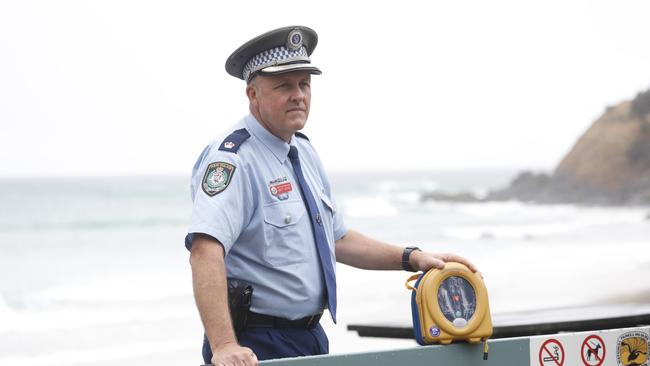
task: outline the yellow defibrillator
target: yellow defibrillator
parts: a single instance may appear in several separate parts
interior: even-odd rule
[[[434,268],[425,273],[421,273],[411,276],[405,284],[408,289],[412,291],[412,311],[414,335],[419,344],[424,345],[437,343],[448,344],[456,340],[462,340],[472,343],[485,342],[485,357],[487,357],[487,340],[492,334],[493,329],[488,300],[487,290],[481,277],[462,264],[449,261],[442,270]],[[410,282],[417,279],[416,283],[411,287]]]

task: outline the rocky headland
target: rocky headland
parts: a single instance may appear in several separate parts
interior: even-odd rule
[[[442,192],[432,192],[421,195],[423,200],[470,202],[516,200],[540,203],[571,203],[589,205],[650,205],[650,90],[640,93],[631,101],[626,101],[607,109],[578,140],[570,151],[561,161],[552,173],[536,173],[528,171],[520,173],[506,188],[491,191],[485,197],[479,198],[469,193],[446,194]]]

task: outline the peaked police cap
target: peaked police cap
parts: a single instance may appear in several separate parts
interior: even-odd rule
[[[251,39],[236,50],[228,58],[225,66],[227,71],[230,75],[249,82],[256,74],[268,75],[285,73],[304,70],[314,74],[321,74],[320,70],[315,66],[311,64],[310,56],[317,45],[318,37],[315,31],[310,28],[302,26],[289,26],[270,31]]]

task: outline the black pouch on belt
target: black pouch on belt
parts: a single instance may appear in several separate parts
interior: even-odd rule
[[[228,278],[227,282],[228,286],[228,296],[229,308],[234,330],[237,334],[246,327],[248,314],[250,309],[252,297],[253,289],[252,285],[242,280],[232,278]]]

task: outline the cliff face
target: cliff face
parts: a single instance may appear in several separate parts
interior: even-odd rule
[[[625,102],[609,110],[590,127],[560,163],[554,172],[554,177],[607,194],[620,195],[628,195],[644,188],[650,188],[650,119],[648,115],[642,116],[636,116],[632,111],[632,102]]]
[[[497,200],[514,199],[544,203],[624,204],[650,204],[650,91],[638,94],[634,101],[627,101],[609,109],[592,125],[576,143],[569,153],[565,156],[551,175],[526,172],[519,175],[508,188],[490,193],[486,200]]]

